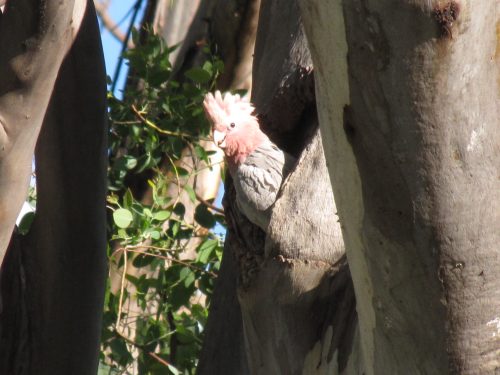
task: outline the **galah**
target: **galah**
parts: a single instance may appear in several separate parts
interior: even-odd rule
[[[224,151],[229,171],[233,179],[236,192],[236,203],[241,212],[252,222],[266,231],[269,224],[272,207],[276,199],[283,180],[289,172],[295,161],[293,157],[278,148],[260,128],[258,120],[253,113],[255,108],[250,103],[237,95],[226,93],[223,97],[219,90],[213,96],[210,92],[206,95],[203,103],[206,115],[212,126],[214,143]]]

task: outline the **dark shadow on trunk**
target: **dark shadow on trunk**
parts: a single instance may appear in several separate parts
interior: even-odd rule
[[[92,2],[89,1],[85,16],[77,37],[61,68],[38,141],[36,153],[37,187],[37,212],[28,236],[14,235],[2,273],[3,312],[0,317],[1,340],[0,355],[0,368],[3,374],[26,374],[55,375],[60,374],[89,375],[97,372],[106,267],[106,220],[105,213],[107,148],[106,81],[100,34]]]

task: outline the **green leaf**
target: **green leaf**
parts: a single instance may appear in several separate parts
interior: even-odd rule
[[[180,375],[180,372],[173,366],[171,364],[167,364],[167,366],[170,372],[174,375]]]
[[[97,375],[119,375],[121,372],[101,362],[100,361]]]
[[[144,208],[142,211],[144,216],[146,216],[148,218],[152,218],[153,215],[150,209],[148,208]]]
[[[184,215],[186,211],[185,206],[181,203],[177,203],[173,210],[175,214],[182,218]]]
[[[204,227],[209,229],[215,226],[216,222],[214,216],[208,209],[204,204],[199,204],[196,208],[194,217],[197,222]]]
[[[116,225],[120,228],[126,228],[130,225],[133,220],[133,216],[131,212],[129,210],[122,208],[121,208],[114,211],[113,216],[114,221]]]
[[[35,212],[27,212],[22,218],[18,226],[18,230],[20,234],[25,235],[29,232],[32,223],[35,217]]]
[[[218,240],[214,239],[208,239],[205,241],[199,246],[198,251],[197,261],[203,263],[207,263],[210,256],[213,251],[218,245]]]
[[[185,76],[187,77],[196,83],[205,84],[203,83],[208,83],[212,78],[210,72],[198,67],[195,67],[185,72]]]
[[[121,365],[124,366],[126,365],[133,359],[127,348],[125,343],[124,340],[117,339],[113,340],[112,340],[109,346],[111,350],[111,355],[109,355]]]
[[[224,65],[223,61],[218,59],[214,62],[214,66],[215,70],[221,73],[224,71]]]
[[[184,168],[180,167],[177,167],[176,169],[176,173],[181,177],[185,177],[189,176],[189,171]]]
[[[134,201],[132,193],[130,189],[127,189],[127,190],[123,198],[123,204],[125,208],[131,207]]]
[[[188,306],[190,298],[196,289],[194,283],[195,282],[190,282],[192,272],[189,268],[176,265],[173,265],[168,268],[165,273],[165,282],[169,289],[168,302],[171,306],[174,312],[182,306]]]
[[[149,77],[149,81],[153,86],[157,86],[163,83],[169,79],[171,72],[167,70],[161,70],[163,71],[156,72]]]
[[[161,237],[161,232],[157,231],[158,230],[154,230],[150,232],[150,237],[155,240],[159,240]]]
[[[225,227],[226,227],[226,225],[225,216],[220,214],[214,214],[214,218],[216,221],[216,222]]]
[[[226,168],[221,168],[221,179],[224,184],[225,182],[226,172]]]
[[[208,162],[208,155],[205,149],[198,144],[197,143],[194,147],[195,152],[198,157],[199,158],[204,161]]]
[[[139,254],[134,258],[133,263],[134,267],[139,268],[144,267],[150,264],[151,264],[154,259],[154,256],[141,254]],[[131,275],[127,275],[127,277],[129,276]]]
[[[209,61],[207,61],[203,64],[202,69],[212,75],[213,73],[213,67],[211,62]]]
[[[165,221],[166,220],[171,216],[171,212],[166,210],[160,210],[162,211],[158,211],[153,214],[153,220],[161,221]]]
[[[146,169],[153,167],[155,163],[155,160],[150,152],[146,154],[141,156],[138,160],[139,167],[136,170],[137,173],[143,172]]]
[[[187,183],[184,187],[184,189],[188,195],[192,203],[193,201],[193,204],[196,200],[196,194],[194,190],[191,185],[187,185]]]
[[[180,276],[180,280],[183,281],[184,286],[187,288],[191,286],[194,282],[195,278],[195,275],[192,270],[188,267],[185,267],[181,269]]]
[[[130,170],[134,168],[137,164],[137,160],[135,157],[128,155],[127,155],[123,157],[124,165],[126,168]]]
[[[179,231],[180,227],[180,223],[178,221],[174,221],[171,227],[172,237],[176,237]]]

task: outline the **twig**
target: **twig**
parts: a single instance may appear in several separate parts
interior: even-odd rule
[[[176,165],[168,153],[166,155],[170,162],[173,168],[176,179],[177,191],[177,195],[173,205],[174,208],[178,203],[180,199],[181,193],[181,186],[180,179]]]
[[[122,43],[122,45],[119,56],[116,66],[111,86],[111,92],[114,93],[119,79],[125,56],[125,52],[128,46],[128,43],[132,36],[132,32],[143,0],[137,0],[133,7],[129,11],[123,20],[129,17],[129,13],[132,14],[127,31],[125,38],[125,42]]]
[[[94,0],[95,9],[102,22],[103,26],[119,41],[124,44],[126,38],[125,34],[120,30],[118,26],[111,17],[108,12],[108,4],[103,3],[96,0]],[[134,48],[134,44],[130,39],[128,43],[128,48],[130,49]]]
[[[123,297],[125,285],[125,278],[127,271],[127,265],[128,261],[127,256],[127,251],[125,251],[124,254],[124,262],[122,275],[121,280],[120,293],[118,309],[118,313],[116,321],[116,327],[119,327],[119,325],[121,317],[122,309]]]
[[[147,352],[148,355],[162,364],[167,367],[171,365],[165,360],[158,356],[156,353],[152,352]]]
[[[156,246],[148,245],[129,245],[125,247],[128,249],[136,250],[140,250],[142,248],[150,249],[155,250],[167,252],[179,252],[183,250],[184,249],[169,249]],[[115,250],[112,255],[113,256],[119,250],[124,248],[120,248],[120,249]]]
[[[129,252],[155,257],[183,265],[192,269],[211,276],[216,278],[218,275],[212,271],[208,271],[176,258],[155,254],[145,251],[138,250],[128,247],[123,247],[116,250],[113,255],[120,251],[124,252],[126,255],[128,251]],[[121,307],[121,298],[120,303],[119,307]],[[120,308],[119,311],[120,314]]]
[[[114,120],[113,123],[113,124],[120,125],[134,125],[139,124],[142,122],[140,121],[118,121]]]
[[[165,366],[171,366],[171,364],[165,360],[155,353],[150,351],[146,350],[144,346],[137,343],[124,335],[115,328],[115,333],[124,340],[131,345],[145,352],[151,357],[156,360],[160,363]]]
[[[204,199],[195,192],[196,199],[202,203],[210,209],[222,215],[226,214],[225,213],[223,209],[217,207]]]
[[[180,137],[185,138],[191,138],[191,136],[187,134],[183,133],[174,132],[162,129],[152,122],[144,117],[140,111],[132,104],[131,109],[138,119],[146,125],[152,128],[162,134]]]

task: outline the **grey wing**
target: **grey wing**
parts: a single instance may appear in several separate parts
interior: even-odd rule
[[[276,197],[281,186],[283,179],[285,160],[285,154],[277,146],[270,142],[265,142],[247,157],[244,163],[237,168],[235,183],[236,192],[241,203],[247,204],[260,211],[265,211],[276,201]]]
[[[267,209],[273,204],[276,199],[277,194],[281,185],[282,178],[279,174],[270,172],[265,169],[249,164],[244,164],[238,168],[237,175],[236,191],[239,199],[243,202],[249,204],[259,211],[263,211]]]

